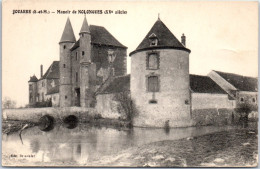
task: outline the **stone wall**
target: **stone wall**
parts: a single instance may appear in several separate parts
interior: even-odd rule
[[[247,105],[255,107],[259,106],[258,105],[258,99],[257,101],[258,93],[256,92],[250,92],[242,91],[238,91],[236,94],[236,101],[237,105],[235,106],[239,107],[246,104]]]
[[[108,46],[98,45],[92,45],[92,60],[97,66],[97,71],[102,67],[103,69],[107,69],[109,64],[108,61],[108,50],[113,50],[115,53],[116,57],[113,64],[115,76],[125,75],[126,73],[127,66],[126,63],[126,56],[127,58],[126,49],[124,48],[112,47]]]
[[[59,107],[59,93],[53,93],[55,94],[51,94],[50,97],[52,101],[52,107]]]
[[[182,127],[191,125],[190,108],[189,74],[189,53],[185,51],[180,50],[164,49],[154,50],[152,51],[159,53],[159,69],[155,70],[150,70],[146,68],[147,63],[146,62],[147,55],[149,51],[144,51],[136,53],[131,56],[131,96],[138,112],[134,120],[134,125],[137,126],[147,127],[151,126],[156,127],[164,127],[166,121],[169,120],[170,127]],[[155,93],[147,91],[147,76],[152,75],[158,75],[159,79],[159,92],[155,92]],[[149,103],[153,98],[158,103]]]
[[[197,126],[210,125],[228,125],[233,123],[237,123],[239,119],[240,115],[233,110],[235,109],[218,109],[214,108],[212,109],[196,109],[192,110],[192,115],[193,125]]]
[[[69,115],[74,115],[81,118],[79,119],[82,120],[83,120],[89,116],[95,116],[93,115],[97,113],[95,109],[78,107],[71,107],[59,108],[49,107],[47,108],[34,108],[14,109],[7,109],[3,110],[3,116],[4,120],[20,120],[25,121],[38,122],[38,121],[43,115],[47,115],[47,114],[52,116],[57,120],[61,119]]]
[[[220,108],[234,108],[235,106],[235,101],[233,100],[229,100],[227,94],[219,94],[201,93],[193,93],[191,94],[192,98],[192,105],[191,103],[192,109],[203,109]]]
[[[121,115],[118,111],[118,103],[114,98],[114,94],[100,94],[96,96],[97,101],[96,108],[98,113],[102,115],[102,117],[107,118],[114,118],[116,119],[120,117]]]

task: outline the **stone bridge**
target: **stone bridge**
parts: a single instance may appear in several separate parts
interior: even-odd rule
[[[87,118],[94,117],[95,113],[96,115],[96,110],[93,108],[73,107],[68,107],[62,108],[56,107],[50,107],[46,108],[33,108],[13,109],[6,109],[2,110],[3,112],[3,120],[17,120],[34,122],[38,122],[41,117],[45,115],[49,115],[53,117],[54,117],[55,120],[61,120],[70,115],[73,115],[77,117],[82,121],[86,120]]]

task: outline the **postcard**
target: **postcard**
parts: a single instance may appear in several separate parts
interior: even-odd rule
[[[258,1],[117,1],[31,0],[5,0],[2,4],[2,165],[10,167],[256,167],[258,163],[258,14]]]

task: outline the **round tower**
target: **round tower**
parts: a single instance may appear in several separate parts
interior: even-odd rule
[[[182,127],[191,125],[190,106],[189,73],[189,56],[190,50],[185,47],[171,32],[159,18],[144,39],[137,48],[136,50],[130,53],[131,59],[131,97],[136,108],[137,112],[137,116],[134,120],[134,126],[171,127]]]
[[[37,84],[38,80],[36,76],[35,75],[29,78],[31,79],[28,81],[29,87],[29,106],[32,107],[36,104],[37,100]]]
[[[94,96],[95,89],[96,73],[96,66],[91,60],[91,36],[89,26],[87,22],[86,16],[85,15],[83,22],[79,35],[80,35],[80,41],[79,39],[80,47],[80,103],[81,107],[93,107],[94,100],[93,96]]]
[[[59,89],[60,99],[60,107],[67,107],[71,106],[72,102],[72,93],[71,74],[71,52],[70,50],[72,46],[76,41],[76,40],[71,23],[69,18],[68,18],[62,35],[61,39],[59,43],[60,49],[60,67],[59,65],[60,73],[60,85]]]

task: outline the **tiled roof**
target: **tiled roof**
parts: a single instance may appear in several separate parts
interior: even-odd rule
[[[227,94],[224,90],[209,77],[208,76],[194,75],[190,75],[190,87],[192,91],[192,92],[197,93],[206,93],[223,94]]]
[[[60,93],[59,92],[59,86],[55,86],[55,87],[49,89],[49,92],[48,90],[47,95],[50,94]]]
[[[115,77],[113,81],[101,92],[98,94],[102,94],[119,93],[125,91],[130,91],[130,75],[128,74],[129,75]]]
[[[53,62],[46,72],[40,79],[40,80],[43,79],[59,79],[59,73],[60,75],[59,68],[59,61],[53,61]]]
[[[113,46],[116,47],[127,48],[127,47],[123,45],[110,33],[106,30],[107,29],[101,26],[91,25],[89,26],[91,37],[91,43],[93,44]],[[73,50],[79,47],[79,39],[73,46],[71,49],[72,50]]]
[[[231,73],[227,73],[218,71],[214,71],[217,73],[228,82],[234,86],[236,88],[241,91],[246,91],[257,92],[258,90],[258,79],[253,77],[244,76]]]
[[[30,76],[30,80],[27,82],[37,82],[38,80],[38,79],[34,74],[31,78]]]
[[[144,49],[155,48],[166,47],[170,47],[184,50],[189,51],[191,51],[184,46],[182,44],[172,33],[163,22],[159,19],[158,19],[143,40],[136,49],[135,51],[131,52],[130,56],[133,52],[139,51]],[[155,36],[158,38],[158,42],[157,46],[150,46],[150,42],[149,37],[151,36]]]

